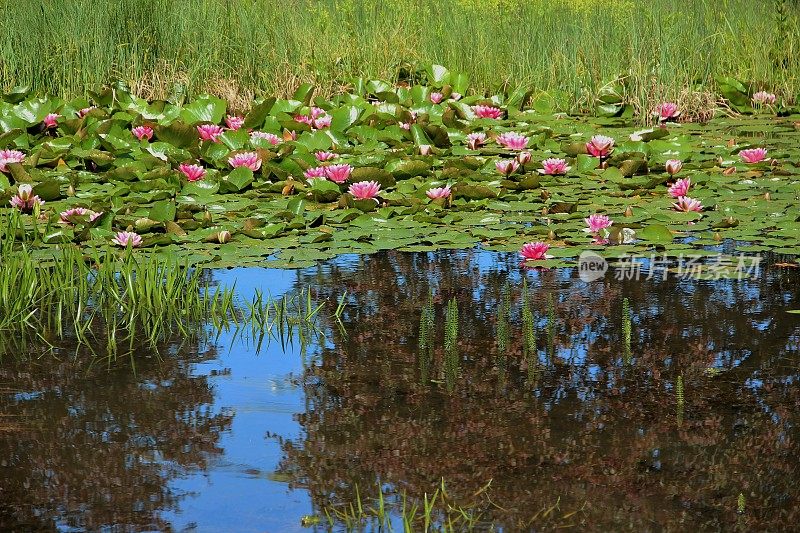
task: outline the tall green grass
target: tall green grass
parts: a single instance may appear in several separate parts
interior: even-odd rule
[[[399,67],[405,63],[435,62],[469,74],[477,92],[491,91],[521,85],[554,93],[569,109],[589,108],[601,86],[613,80],[625,79],[627,99],[643,108],[654,100],[676,99],[689,89],[712,88],[714,75],[732,76],[753,82],[793,100],[800,94],[797,66],[800,49],[797,1],[755,2],[751,0],[505,0],[363,0],[289,0],[282,2],[251,0],[0,0],[0,84],[5,90],[16,84],[29,84],[39,91],[67,97],[80,95],[112,79],[123,79],[145,97],[165,97],[178,82],[192,94],[208,91],[245,103],[258,94],[286,95],[301,82],[314,82],[322,93],[331,93],[355,76],[395,79]]]

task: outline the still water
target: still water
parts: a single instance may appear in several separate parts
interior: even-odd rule
[[[54,355],[4,360],[0,370],[0,520],[2,530],[119,531],[239,531],[270,532],[326,530],[325,510],[376,497],[379,485],[388,499],[401,492],[418,504],[445,481],[449,498],[478,515],[477,527],[515,531],[570,526],[584,530],[782,530],[800,522],[798,466],[800,316],[786,311],[800,308],[800,272],[771,262],[752,280],[648,279],[581,281],[575,269],[524,270],[513,255],[472,250],[346,256],[303,270],[232,269],[212,272],[214,283],[235,286],[244,300],[258,288],[275,296],[311,288],[315,301],[327,303],[318,320],[321,334],[260,346],[233,332],[201,332],[196,340],[176,338],[159,347],[160,357],[146,351],[110,364],[94,362],[80,350],[64,346]],[[442,376],[446,307],[451,298],[457,303],[459,367],[455,384],[448,388]],[[431,294],[434,312],[433,358],[423,379],[419,346],[420,314]],[[527,299],[534,316],[536,352],[523,357],[522,308],[523,277],[527,280]],[[630,353],[626,354],[623,300],[630,306]],[[347,303],[339,323],[330,316],[344,293]],[[300,525],[303,517],[321,517],[318,526]],[[402,531],[397,508],[391,523]]]

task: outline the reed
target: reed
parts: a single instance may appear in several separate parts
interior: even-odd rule
[[[748,0],[686,0],[677,5],[674,1],[592,0],[398,0],[393,2],[342,0],[294,0],[278,3],[261,0],[109,0],[101,3],[88,0],[3,0],[0,12],[0,86],[6,90],[17,84],[32,85],[36,91],[73,98],[116,78],[124,81],[139,94],[153,99],[212,92],[245,105],[261,93],[287,97],[300,83],[310,82],[328,96],[357,76],[397,81],[399,74],[412,71],[418,62],[435,62],[469,74],[474,90],[480,93],[522,87],[551,95],[559,107],[569,110],[592,109],[602,87],[619,86],[627,100],[643,110],[659,99],[675,99],[694,89],[713,91],[715,76],[732,76],[762,85],[792,100],[800,93],[800,80],[795,73],[800,41],[796,7],[786,0],[772,4],[778,15],[765,14],[765,4]],[[781,61],[767,61],[778,37]]]

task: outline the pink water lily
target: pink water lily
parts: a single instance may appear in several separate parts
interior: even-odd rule
[[[113,243],[121,247],[126,248],[129,246],[134,247],[139,247],[142,243],[142,237],[135,232],[127,231],[119,231],[112,240],[112,244]]]
[[[327,178],[338,184],[342,184],[348,180],[352,172],[353,168],[348,164],[335,164],[324,167]]]
[[[57,124],[57,120],[62,116],[57,113],[51,113],[47,115],[43,120],[43,124],[46,129],[56,128]]]
[[[444,199],[450,197],[452,192],[450,186],[431,188],[426,191],[426,195],[431,199]]]
[[[466,138],[467,140],[467,145],[470,150],[475,150],[482,146],[486,144],[486,134],[481,132],[477,132],[468,134]]]
[[[8,172],[7,165],[11,163],[22,163],[25,158],[25,154],[18,150],[8,149],[0,150],[0,172]]]
[[[371,199],[375,199],[380,190],[380,186],[378,182],[372,181],[362,181],[350,185],[348,192],[355,198],[360,200]]]
[[[77,112],[78,117],[81,118],[85,117],[88,113],[97,108],[96,106],[88,106],[90,107],[83,108],[78,111]]]
[[[441,103],[444,98],[444,95],[440,92],[431,92],[430,95],[430,99],[433,104],[437,104]]]
[[[496,138],[496,142],[500,145],[512,150],[522,150],[526,148],[529,142],[529,138],[521,134],[514,132],[507,132],[500,135]]]
[[[523,245],[520,251],[520,256],[526,261],[542,260],[548,258],[546,254],[550,247],[549,244],[542,242],[530,242]]]
[[[586,148],[589,154],[595,157],[603,158],[609,155],[613,150],[615,140],[611,137],[600,135],[594,135],[586,145]]]
[[[214,124],[203,124],[196,127],[198,133],[201,140],[206,141],[211,141],[216,142],[218,137],[224,132],[223,128],[221,126]]]
[[[419,154],[424,156],[429,155],[432,153],[432,146],[427,144],[423,144],[418,146]]]
[[[532,157],[531,153],[527,151],[522,151],[517,154],[516,158],[515,158],[518,163],[523,166],[531,161]]]
[[[58,223],[71,226],[75,224],[70,219],[73,217],[88,216],[91,223],[104,214],[101,212],[97,212],[81,207],[74,207],[61,212]]]
[[[656,107],[656,110],[652,113],[657,116],[658,116],[659,120],[663,122],[677,119],[680,114],[677,103],[671,102],[663,102]]]
[[[505,176],[509,176],[515,172],[519,167],[519,163],[514,159],[500,159],[495,162],[496,170],[501,174]]]
[[[325,114],[313,120],[313,127],[317,129],[321,129],[326,128],[330,126],[333,118],[329,115]]]
[[[228,159],[229,164],[234,168],[243,167],[248,168],[254,172],[260,169],[262,164],[259,155],[255,152],[244,152],[236,154]]]
[[[672,204],[674,210],[682,212],[701,212],[703,208],[702,203],[698,200],[683,196],[682,197],[678,197],[676,202]]]
[[[229,129],[235,131],[240,129],[243,125],[245,121],[245,118],[240,116],[235,116],[229,115],[225,117],[225,122]]]
[[[304,176],[309,180],[325,178],[327,176],[326,167],[322,166],[314,167],[308,169],[304,172]]]
[[[611,226],[613,222],[607,215],[597,214],[593,214],[583,220],[588,226],[587,232],[593,234],[597,234],[603,230]]]
[[[280,144],[282,141],[276,134],[258,131],[252,131],[250,135],[251,142],[255,140],[263,140],[274,146]]]
[[[665,165],[665,169],[668,174],[673,176],[679,172],[682,168],[683,163],[679,160],[671,159],[666,161]]]
[[[322,162],[329,161],[338,157],[338,154],[328,151],[315,151],[315,157],[318,161]]]
[[[201,165],[195,164],[188,164],[184,163],[179,165],[179,169],[186,177],[189,182],[194,182],[202,179],[205,175],[206,171]]]
[[[18,192],[11,198],[10,202],[11,206],[16,208],[24,212],[31,212],[36,205],[43,205],[45,202],[39,198],[39,196],[33,194],[33,187],[29,184],[22,184],[18,186]]]
[[[763,148],[755,148],[742,150],[739,153],[740,158],[746,163],[751,164],[757,163],[765,160],[767,155],[767,150]]]
[[[776,95],[762,90],[757,92],[752,95],[752,100],[754,104],[761,105],[774,105],[776,101]]]
[[[566,175],[571,168],[564,159],[554,158],[549,158],[542,161],[543,168],[539,170],[539,173],[546,175]]]
[[[471,108],[475,114],[477,118],[486,119],[484,118],[495,119],[500,119],[503,115],[503,111],[499,108],[493,106],[481,105],[476,105]]]
[[[306,124],[310,126],[313,126],[313,118],[307,115],[295,115],[294,120],[297,122]]]
[[[411,124],[407,122],[399,122],[398,125],[401,129],[409,131],[410,129]]]
[[[677,180],[673,185],[668,188],[668,193],[671,197],[676,198],[686,197],[691,187],[692,183],[690,178],[683,178]]]
[[[139,140],[148,140],[152,139],[154,132],[153,128],[145,125],[132,128],[131,133]]]

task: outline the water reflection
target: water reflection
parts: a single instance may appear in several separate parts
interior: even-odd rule
[[[324,298],[347,288],[353,299],[343,319],[347,336],[336,334],[333,344],[322,350],[320,367],[309,368],[306,391],[311,406],[298,417],[306,435],[301,442],[286,442],[283,470],[293,474],[297,485],[308,489],[319,506],[354,500],[357,485],[362,494],[381,480],[411,494],[429,493],[441,478],[448,480],[450,491],[466,501],[490,480],[494,504],[484,507],[484,517],[515,530],[562,520],[566,512],[579,511],[567,521],[596,529],[650,529],[655,524],[678,529],[688,522],[706,528],[729,528],[739,523],[772,530],[795,522],[797,452],[796,407],[800,397],[795,386],[799,326],[784,309],[798,298],[797,273],[772,268],[760,280],[707,282],[674,280],[580,282],[572,270],[520,272],[513,259],[464,252],[415,255],[391,253],[363,257],[357,268],[333,268],[305,272],[299,282],[319,285]],[[441,382],[421,382],[417,354],[420,311],[431,289],[435,296],[440,361],[444,303],[452,297],[459,301],[461,372],[458,387],[450,394]],[[531,301],[538,317],[539,367],[532,382],[524,359],[519,319],[521,276],[527,276]],[[511,292],[512,330],[505,359],[498,352],[497,316],[507,282]],[[633,311],[632,366],[623,364],[622,299],[628,297]],[[679,411],[674,388],[679,375],[685,384],[685,406]],[[562,513],[543,518],[540,511],[558,502]],[[745,494],[747,513],[736,514],[738,494]],[[556,320],[547,318],[550,300]]]
[[[8,530],[63,529],[97,530],[114,525],[120,530],[163,530],[168,526],[159,513],[177,505],[180,497],[171,490],[170,481],[187,472],[206,469],[212,460],[224,452],[218,445],[220,434],[231,425],[231,415],[212,411],[214,395],[207,376],[191,375],[191,363],[216,358],[216,350],[207,346],[181,347],[177,340],[158,347],[166,355],[161,361],[140,351],[132,361],[120,361],[109,367],[101,363],[94,364],[86,354],[16,360],[5,358],[0,370],[4,391],[0,404],[4,432],[0,437],[0,452],[4,474],[0,482],[0,523]]]
[[[22,361],[5,360],[0,371],[0,451],[4,475],[0,483],[0,525],[5,529],[168,529],[280,531],[300,530],[300,517],[334,504],[374,495],[378,484],[417,497],[436,488],[443,477],[455,501],[478,505],[484,520],[496,522],[510,531],[570,524],[593,530],[712,529],[780,530],[797,522],[797,442],[799,321],[785,309],[800,308],[798,272],[774,267],[751,281],[616,280],[612,278],[585,284],[570,270],[522,271],[513,255],[471,251],[412,254],[394,252],[345,257],[297,272],[246,269],[215,273],[217,281],[236,282],[245,301],[254,289],[268,289],[275,295],[311,286],[318,301],[327,301],[326,340],[309,346],[272,347],[257,355],[252,345],[225,333],[213,343],[174,339],[159,348],[162,360],[143,353],[110,366],[92,364],[80,353]],[[458,304],[460,369],[456,385],[449,392],[443,378],[445,307],[453,297]],[[428,379],[422,379],[418,344],[421,310],[432,293],[435,308],[433,356]],[[536,327],[536,354],[524,357],[521,304],[524,277]],[[622,299],[629,299],[632,317],[630,365],[625,363]],[[329,315],[345,290],[349,294],[340,329]],[[685,387],[681,406],[675,390],[679,375]],[[504,326],[508,332],[505,353],[497,348]],[[497,317],[507,304],[509,324],[501,326]],[[745,513],[736,514],[738,494],[745,496]],[[480,499],[473,495],[492,481]]]

